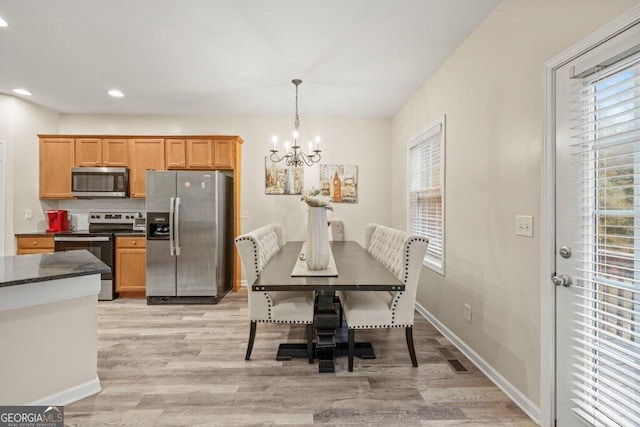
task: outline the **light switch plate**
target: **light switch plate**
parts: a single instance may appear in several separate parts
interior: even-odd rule
[[[533,237],[533,216],[517,215],[515,223],[516,229],[516,235],[521,236],[529,237]]]
[[[243,219],[248,219],[248,210],[241,210],[240,213],[240,218]]]

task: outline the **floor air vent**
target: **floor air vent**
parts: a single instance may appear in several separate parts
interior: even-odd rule
[[[455,357],[447,348],[443,347],[436,348],[456,373],[462,373],[469,372],[467,368],[465,368],[463,364],[458,360]]]

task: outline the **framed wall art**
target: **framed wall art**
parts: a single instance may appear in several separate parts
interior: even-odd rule
[[[288,167],[285,162],[276,163],[272,162],[268,157],[265,157],[265,194],[270,195],[298,195],[302,194],[304,183],[304,169],[301,167]]]
[[[330,197],[334,203],[357,203],[358,197],[358,166],[353,165],[327,164],[320,164],[320,182],[322,194]]]

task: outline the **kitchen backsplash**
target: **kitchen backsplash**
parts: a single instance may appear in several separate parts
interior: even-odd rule
[[[68,210],[71,216],[71,224],[74,230],[88,230],[88,216],[89,212],[101,211],[114,212],[145,212],[145,199],[83,199],[81,200],[60,200],[58,208]]]

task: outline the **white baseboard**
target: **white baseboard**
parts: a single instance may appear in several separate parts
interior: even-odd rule
[[[69,388],[48,396],[36,400],[26,404],[30,406],[51,405],[63,406],[75,402],[84,398],[95,394],[101,391],[101,388],[99,379],[96,375],[95,379]]]
[[[458,337],[421,305],[416,302],[416,310],[437,329],[460,351],[470,360],[498,387],[517,405],[537,424],[540,425],[540,409],[528,398],[513,385],[463,341]]]

